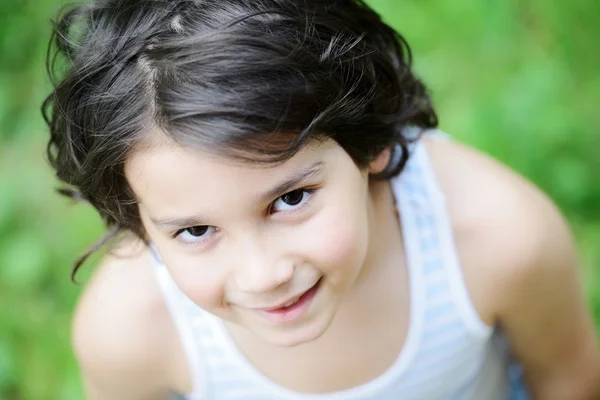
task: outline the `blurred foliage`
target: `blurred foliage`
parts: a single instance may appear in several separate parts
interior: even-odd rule
[[[581,254],[585,289],[596,319],[600,321],[600,182],[596,174],[600,169],[600,114],[596,109],[600,101],[600,54],[598,50],[600,3],[594,0],[573,0],[567,3],[533,0],[486,2],[471,0],[444,1],[370,0],[371,4],[406,37],[414,50],[416,70],[429,85],[439,112],[443,129],[497,157],[539,185],[556,201],[572,224]],[[44,158],[46,133],[38,108],[50,88],[44,70],[44,58],[51,25],[49,20],[59,8],[60,0],[1,0],[0,5],[0,398],[8,400],[82,399],[78,372],[69,344],[70,315],[80,289],[69,281],[72,261],[102,233],[102,227],[93,210],[81,205],[74,207],[53,192],[56,182]]]

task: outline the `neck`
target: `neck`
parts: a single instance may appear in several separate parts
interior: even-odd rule
[[[401,245],[403,241],[400,226],[399,216],[397,211],[394,197],[390,181],[375,181],[370,183],[369,188],[370,199],[369,206],[369,246],[363,267],[356,283],[360,286],[367,284],[371,278],[385,272],[388,267],[398,269],[398,265],[402,264],[403,253]]]
[[[364,325],[366,321],[370,321],[377,326],[376,320],[395,320],[404,313],[403,307],[408,303],[408,273],[399,218],[396,209],[395,201],[390,182],[385,181],[371,183],[370,193],[371,199],[369,206],[369,245],[363,266],[355,281],[354,286],[341,305],[329,331],[335,336],[336,326],[342,330],[349,331],[348,327],[355,325],[357,320]]]

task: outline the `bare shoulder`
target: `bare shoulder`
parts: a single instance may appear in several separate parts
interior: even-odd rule
[[[445,198],[466,282],[474,304],[485,322],[489,324],[496,322],[499,305],[512,295],[511,291],[524,286],[544,275],[559,275],[571,271],[553,271],[548,268],[572,270],[576,262],[572,242],[567,224],[551,200],[531,183],[494,159],[474,149],[456,142],[433,139],[424,139],[438,181]],[[562,262],[544,262],[549,259],[562,260]]]
[[[140,242],[128,238],[105,258],[86,287],[77,305],[72,324],[73,346],[80,365],[87,393],[90,399],[144,399],[163,398],[167,390],[181,387],[186,382],[181,382],[183,357],[175,329],[153,274],[149,250]]]

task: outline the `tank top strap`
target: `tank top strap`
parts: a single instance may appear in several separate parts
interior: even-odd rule
[[[409,273],[419,276],[415,283],[422,285],[424,310],[419,310],[431,316],[437,312],[449,315],[450,308],[454,308],[459,314],[462,321],[467,327],[470,333],[478,337],[488,338],[492,329],[481,320],[472,303],[463,276],[444,194],[439,185],[424,142],[420,141],[409,148],[410,156],[404,170],[392,183],[403,226],[404,238],[407,251]],[[440,140],[450,140],[447,135],[439,131],[427,131],[425,135]],[[418,297],[413,301],[419,301]]]
[[[484,398],[492,400],[504,398],[498,382],[490,385],[491,367],[501,365],[500,357],[490,355],[489,339],[493,330],[480,320],[471,302],[462,274],[443,193],[438,184],[423,141],[419,141],[409,148],[410,156],[403,172],[391,181],[402,228],[403,239],[406,251],[410,296],[409,330],[402,350],[397,359],[386,373],[363,385],[340,392],[324,394],[299,394],[278,386],[265,377],[240,353],[222,322],[215,316],[199,308],[179,289],[156,251],[155,272],[181,337],[193,376],[194,392],[185,396],[187,400],[207,399],[313,400],[370,399],[453,399]],[[474,392],[481,381],[487,389]],[[470,393],[484,393],[474,397]],[[432,133],[441,138],[439,132]]]
[[[155,276],[160,288],[168,310],[178,333],[186,358],[192,379],[193,388],[191,393],[184,394],[183,397],[190,400],[203,399],[203,395],[206,391],[207,380],[203,364],[202,343],[203,337],[206,336],[207,330],[203,325],[202,316],[203,311],[184,294],[173,279],[154,245],[150,244],[150,249],[153,255],[152,266]]]

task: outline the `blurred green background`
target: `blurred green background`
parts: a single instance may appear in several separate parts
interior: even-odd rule
[[[600,46],[599,2],[595,0],[575,0],[560,3],[543,0],[500,1],[456,0],[371,0],[371,4],[408,39],[414,51],[417,71],[429,85],[441,118],[441,127],[458,138],[494,155],[535,182],[557,202],[571,223],[580,250],[585,289],[597,322],[600,327],[600,125]],[[44,158],[47,134],[39,112],[42,99],[49,90],[43,63],[52,17],[62,2],[58,0],[0,0],[0,400],[83,399],[77,368],[69,344],[70,315],[80,289],[69,281],[72,261],[102,234],[102,226],[92,210],[82,205],[74,206],[53,192],[57,184]],[[93,265],[88,265],[79,278],[84,281]]]

